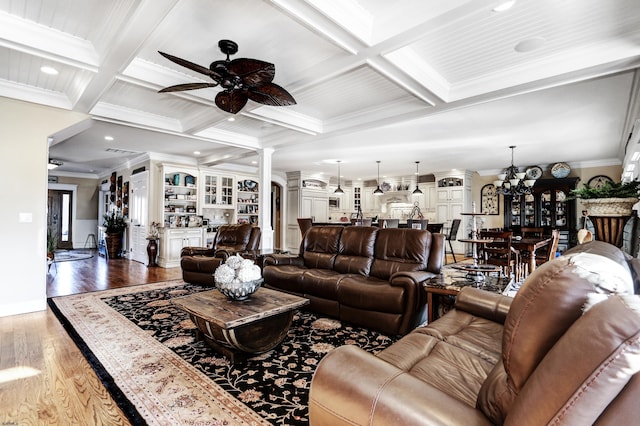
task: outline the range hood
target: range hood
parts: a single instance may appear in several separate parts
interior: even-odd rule
[[[403,204],[412,204],[411,195],[411,191],[406,190],[404,191],[390,191],[386,192],[379,197],[381,197],[380,202],[386,204],[396,203]]]

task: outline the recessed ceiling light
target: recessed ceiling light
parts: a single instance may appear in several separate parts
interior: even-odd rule
[[[517,2],[514,0],[510,0],[508,1],[502,2],[492,9],[495,12],[503,12],[510,9]]]
[[[233,117],[229,117],[227,120],[231,122],[235,121],[235,118]]]
[[[250,162],[252,163],[250,164],[258,164],[258,162],[254,160]]]
[[[41,72],[51,75],[57,75],[58,73],[58,72],[55,68],[48,66],[43,66],[40,68]]]
[[[112,141],[115,139],[111,136],[108,135],[103,138],[108,141]]]
[[[523,53],[535,50],[540,48],[546,43],[546,39],[542,37],[531,37],[533,38],[526,39],[521,41],[515,45],[514,50],[520,53]]]
[[[194,151],[193,154],[196,155],[200,155],[200,151]]]

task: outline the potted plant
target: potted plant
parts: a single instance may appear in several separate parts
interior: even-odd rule
[[[638,195],[640,188],[640,181],[632,181],[616,183],[608,182],[598,187],[590,187],[584,184],[582,188],[572,190],[570,194],[571,198],[578,198],[585,207],[588,212],[589,216],[631,216],[633,205],[638,202]]]
[[[107,250],[109,258],[115,258],[120,257],[120,253],[122,249],[122,235],[127,226],[126,222],[121,214],[115,211],[105,214],[103,217],[104,221],[103,225],[105,229]]]
[[[608,182],[598,187],[590,187],[586,185],[580,188],[571,191],[570,197],[580,199],[586,211],[586,215],[594,226],[595,238],[609,243],[619,247],[623,246],[624,228],[626,223],[633,213],[633,207],[638,201],[638,193],[640,189],[640,181],[614,183]]]

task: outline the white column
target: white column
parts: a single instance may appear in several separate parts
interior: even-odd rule
[[[259,207],[259,225],[261,229],[261,249],[272,249],[274,244],[273,231],[271,220],[272,213],[271,208],[271,182],[272,160],[273,148],[264,148],[259,151]]]

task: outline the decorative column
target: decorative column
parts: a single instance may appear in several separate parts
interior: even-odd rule
[[[259,151],[259,224],[262,236],[261,241],[261,249],[272,249],[274,240],[273,235],[273,230],[271,222],[272,211],[271,208],[271,182],[272,160],[273,148],[264,148]]]

